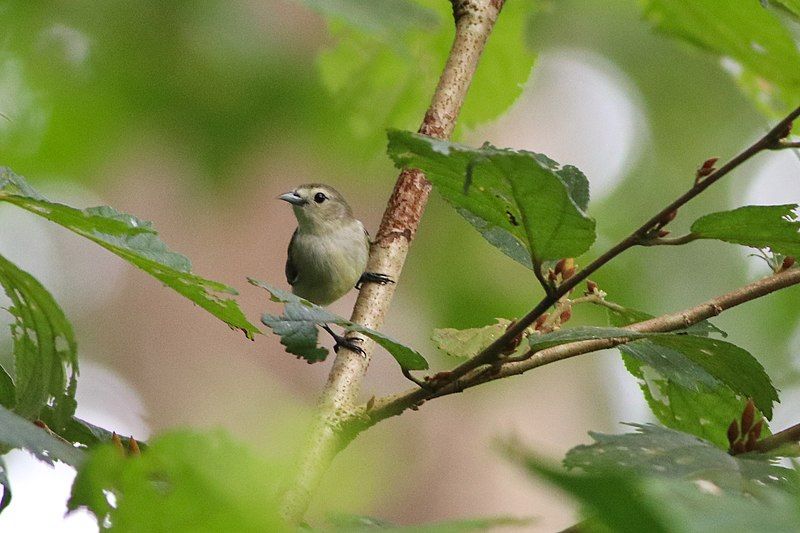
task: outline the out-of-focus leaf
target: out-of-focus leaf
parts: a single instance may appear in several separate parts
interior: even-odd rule
[[[790,33],[774,14],[763,8],[757,0],[746,0],[735,2],[727,0],[706,0],[699,2],[688,0],[644,0],[644,16],[660,30],[708,50],[724,59],[731,65],[730,70],[757,103],[764,105],[774,113],[782,114],[789,106],[794,107],[800,98],[800,53]]]
[[[129,532],[137,531],[204,532],[231,531],[294,531],[280,519],[278,503],[279,486],[287,473],[281,468],[262,462],[247,449],[221,432],[199,433],[183,431],[163,435],[153,440],[147,452],[135,457],[127,457],[112,445],[101,446],[89,453],[86,463],[80,468],[74,482],[68,507],[71,511],[84,506],[97,516],[99,525],[105,530],[109,523],[114,531]],[[115,504],[109,504],[108,493],[114,494]]]
[[[410,0],[301,0],[307,5],[330,19],[341,20],[354,29],[386,38],[393,37],[401,37],[405,32],[416,29],[432,29],[438,27],[440,22],[436,13]]]
[[[457,209],[466,210],[492,227],[510,234],[524,246],[535,262],[578,256],[587,250],[595,240],[595,224],[574,201],[573,195],[581,199],[583,189],[574,170],[569,169],[570,185],[566,184],[552,160],[531,152],[496,149],[492,147],[474,149],[412,133],[390,130],[388,152],[398,167],[411,167],[421,169],[444,197]],[[503,252],[512,257],[518,254],[518,250],[510,251],[503,247]],[[498,245],[499,239],[490,240],[494,245]]]
[[[182,255],[169,250],[161,240],[150,222],[142,221],[131,215],[119,212],[108,206],[103,206],[80,210],[62,204],[46,201],[26,184],[24,179],[6,168],[0,168],[0,200],[11,203],[54,222],[82,236],[91,240],[151,275],[183,296],[189,299],[233,328],[242,331],[250,340],[259,330],[247,320],[235,300],[221,297],[215,293],[237,294],[236,290],[226,285],[199,277],[190,272],[191,266],[189,259]]]
[[[514,444],[508,444],[505,452],[515,462],[537,476],[543,478],[569,494],[584,507],[589,518],[581,527],[593,532],[598,524],[616,532],[629,533],[647,532],[692,533],[699,531],[716,533],[777,531],[788,532],[795,531],[800,515],[797,496],[776,488],[764,487],[758,491],[758,499],[749,494],[723,491],[713,483],[702,480],[689,481],[654,475],[645,475],[632,468],[599,468],[591,474],[573,475],[547,464],[533,453]],[[796,478],[792,483],[797,488]]]
[[[567,468],[579,468],[588,473],[601,473],[609,470],[711,483],[720,489],[739,494],[744,492],[756,493],[765,485],[788,485],[791,477],[796,474],[791,470],[775,465],[769,457],[755,454],[733,456],[708,442],[686,433],[650,424],[628,424],[636,429],[635,433],[612,435],[590,432],[595,444],[577,446],[567,453],[564,463]]]
[[[797,17],[800,17],[800,0],[771,0],[771,2],[782,6],[791,13]]]
[[[760,365],[750,354],[731,344],[701,336],[713,330],[695,324],[691,335],[677,335],[639,340],[619,347],[627,370],[639,381],[640,387],[651,409],[661,423],[669,427],[693,434],[711,442],[724,449],[728,447],[726,431],[731,421],[740,415],[748,394],[758,391],[760,407],[771,416],[772,402],[777,399],[777,393]],[[608,317],[613,326],[622,327],[651,317],[647,314],[629,309],[609,310]],[[735,372],[746,368],[748,372],[753,371],[753,382],[749,381],[747,374],[736,376]],[[735,354],[731,360],[722,359],[729,353]]]
[[[458,533],[468,531],[485,531],[497,528],[510,528],[530,526],[532,520],[507,517],[499,517],[456,520],[446,522],[423,524],[411,526],[397,526],[385,521],[371,517],[356,515],[336,515],[329,518],[334,531],[344,532],[357,531],[372,531],[377,530],[400,533]]]
[[[1,406],[0,408],[0,444],[12,448],[19,448],[24,449],[35,455],[40,460],[52,464],[55,459],[77,468],[85,458],[85,452],[53,436],[45,429],[38,426]]]
[[[332,3],[326,9],[335,19],[330,27],[337,44],[321,53],[318,64],[323,83],[333,95],[338,113],[349,128],[364,140],[361,144],[370,147],[380,141],[374,134],[388,127],[414,129],[418,127],[429,103],[452,42],[452,9],[449,3],[436,0],[417,0],[414,9],[409,9],[410,2],[348,2],[343,0]],[[497,117],[517,99],[531,71],[536,55],[525,45],[525,32],[529,18],[536,8],[535,2],[507,2],[488,41],[459,117],[459,128],[470,128]]]
[[[691,227],[692,234],[705,239],[715,239],[756,248],[769,248],[774,252],[789,256],[800,257],[800,221],[798,217],[800,207],[796,204],[769,206],[745,206],[734,210],[709,214],[702,217],[694,222]]]
[[[267,290],[271,295],[273,301],[284,303],[284,314],[280,316],[265,314],[261,321],[281,337],[281,343],[286,347],[288,352],[303,358],[312,363],[325,360],[328,350],[317,347],[318,325],[327,324],[335,324],[350,330],[359,332],[370,338],[392,355],[402,367],[411,370],[424,370],[428,368],[428,363],[418,352],[376,331],[352,322],[293,294],[276,288],[264,282],[248,278],[251,284]]]
[[[0,484],[2,487],[3,493],[0,499],[0,514],[11,503],[12,497],[12,492],[5,462],[0,456]]]
[[[433,341],[439,349],[454,357],[465,358],[473,357],[503,334],[512,322],[506,319],[498,318],[496,323],[481,327],[461,330],[450,328],[435,329],[432,336]]]
[[[20,415],[31,420],[38,418],[44,407],[50,404],[53,414],[54,430],[59,431],[74,412],[75,406],[74,395],[78,369],[77,348],[72,327],[62,310],[49,292],[33,277],[0,255],[0,284],[11,301],[11,305],[8,309],[14,319],[11,326],[15,367],[15,382],[11,384],[9,375],[2,371],[3,405],[13,408]],[[15,401],[8,402],[10,394],[15,392]]]

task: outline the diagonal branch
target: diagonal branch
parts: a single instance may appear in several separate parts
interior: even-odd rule
[[[373,402],[370,409],[363,408],[360,416],[354,416],[348,424],[348,430],[354,435],[382,420],[400,414],[407,409],[416,407],[430,399],[459,392],[484,383],[520,374],[537,367],[576,356],[614,347],[629,341],[624,338],[579,341],[556,346],[539,351],[526,360],[479,368],[437,390],[414,389]],[[666,332],[682,329],[719,314],[726,310],[774,292],[800,283],[800,268],[796,267],[762,279],[683,311],[664,315],[626,327],[637,332]]]
[[[351,332],[350,338],[361,337],[366,356],[344,349],[338,353],[319,401],[316,419],[310,430],[310,440],[301,455],[296,476],[283,501],[283,515],[291,523],[299,523],[306,509],[312,492],[335,455],[346,444],[339,431],[342,419],[352,412],[374,348],[372,341]],[[454,41],[434,95],[418,132],[440,139],[448,139],[454,130],[458,115],[484,47],[505,0],[451,0],[456,27]],[[397,281],[427,201],[432,186],[420,170],[405,169],[398,178],[371,250],[367,270],[382,273]],[[362,288],[351,317],[352,321],[373,329],[380,329],[394,294],[395,285],[367,284]]]

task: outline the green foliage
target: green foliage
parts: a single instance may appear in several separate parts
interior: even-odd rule
[[[526,266],[544,261],[577,256],[588,250],[595,238],[595,222],[585,214],[583,207],[588,199],[586,178],[573,167],[559,168],[557,164],[545,156],[524,151],[502,150],[487,146],[476,149],[415,134],[390,130],[388,153],[399,167],[411,167],[421,169],[446,200],[459,209],[468,211],[483,222],[484,232],[491,229],[493,237],[487,239],[510,257],[519,260],[519,249],[503,246],[502,242],[519,241],[528,252]],[[496,235],[505,235],[505,241],[501,241]]]
[[[452,356],[462,358],[472,358],[502,335],[512,322],[506,319],[498,318],[495,323],[483,327],[460,330],[451,328],[435,329],[432,336],[433,341],[439,349]]]
[[[647,19],[662,31],[704,48],[721,57],[737,63],[741,68],[731,69],[734,75],[756,102],[774,113],[781,113],[800,100],[800,53],[790,33],[774,14],[763,8],[757,0],[745,0],[737,2],[726,0],[708,0],[701,2],[686,0],[644,0],[644,13]]]
[[[403,368],[411,370],[424,370],[428,368],[428,363],[418,352],[376,331],[354,323],[306,300],[257,280],[249,279],[251,284],[263,288],[269,292],[273,301],[284,303],[284,315],[278,316],[265,313],[262,317],[262,322],[273,330],[273,332],[281,337],[281,343],[286,347],[288,352],[303,358],[312,363],[324,360],[328,353],[326,349],[317,347],[318,325],[327,324],[335,324],[363,334],[370,338],[392,355]]]
[[[744,350],[730,343],[693,334],[689,335],[663,336],[640,340],[620,346],[626,368],[639,381],[640,387],[652,411],[664,425],[699,436],[725,449],[728,445],[726,431],[731,421],[739,416],[747,397],[753,396],[757,406],[770,418],[773,402],[777,400],[777,392],[758,361]],[[612,326],[622,327],[650,316],[637,311],[609,311],[608,316]],[[708,333],[708,328],[702,326],[697,330],[701,335]]]
[[[181,431],[165,434],[152,440],[147,452],[139,456],[126,456],[117,448],[111,445],[99,447],[92,451],[76,476],[68,506],[70,510],[85,507],[95,514],[102,529],[108,524],[117,532],[140,531],[200,532],[235,531],[251,532],[270,531],[292,531],[280,519],[277,498],[279,485],[285,474],[284,469],[261,461],[246,448],[221,432],[203,433]],[[114,494],[115,504],[109,503],[108,493]]]
[[[765,485],[789,487],[795,475],[793,470],[774,465],[770,458],[756,454],[733,456],[706,441],[685,433],[651,424],[629,424],[637,431],[633,433],[611,435],[589,432],[595,442],[590,445],[577,446],[567,453],[564,463],[568,469],[578,468],[590,474],[599,474],[613,470],[623,473],[671,478],[710,483],[724,491],[738,494],[747,493],[757,495]]]
[[[547,464],[533,453],[513,444],[508,444],[506,453],[515,462],[531,473],[548,481],[570,495],[583,506],[588,519],[581,526],[581,530],[604,531],[608,528],[612,531],[625,533],[652,532],[677,533],[711,532],[726,533],[731,531],[759,533],[763,531],[795,532],[800,515],[797,496],[777,489],[765,487],[758,491],[758,498],[735,491],[725,491],[700,473],[696,480],[677,479],[671,475],[653,475],[651,469],[638,467],[606,468],[599,460],[590,474],[572,475]],[[676,448],[674,453],[698,454],[697,460],[705,456],[696,445],[684,450]],[[724,466],[734,476],[735,462]],[[797,476],[792,476],[792,486],[798,488]]]
[[[773,252],[789,256],[800,257],[800,221],[798,221],[798,204],[793,204],[770,206],[745,206],[734,210],[709,214],[698,219],[691,225],[691,232],[699,238],[714,239],[756,248],[770,248]]]
[[[190,272],[191,264],[188,258],[169,250],[161,240],[150,222],[140,220],[133,216],[119,212],[108,206],[101,206],[80,210],[61,204],[47,201],[27,184],[24,179],[5,167],[0,172],[0,200],[11,203],[54,222],[96,243],[146,272],[177,292],[195,303],[233,328],[240,330],[250,339],[260,331],[245,318],[235,300],[220,297],[216,293],[237,294],[236,290],[226,285],[199,277]]]
[[[53,429],[60,430],[75,411],[74,396],[78,371],[77,348],[72,327],[63,312],[50,293],[34,278],[0,255],[0,284],[11,301],[11,306],[7,309],[14,318],[11,328],[14,358],[14,381],[4,369],[0,373],[0,396],[3,405],[13,409],[20,415],[31,420],[39,418],[45,406],[51,405]]]
[[[51,464],[55,459],[75,467],[81,465],[85,458],[85,452],[53,436],[46,430],[35,425],[31,422],[0,406],[0,442],[5,449],[16,448],[24,449],[32,453],[40,460]]]
[[[322,52],[318,64],[323,83],[333,95],[337,113],[356,136],[361,138],[360,146],[374,147],[380,140],[375,134],[388,127],[411,129],[417,128],[431,98],[452,40],[452,10],[449,3],[435,0],[362,2],[350,0],[327,1],[304,0],[333,18],[330,29],[337,42],[335,46]],[[524,45],[528,19],[535,9],[535,2],[507,2],[487,44],[459,118],[460,127],[472,128],[499,115],[515,101],[530,73],[536,56]]]

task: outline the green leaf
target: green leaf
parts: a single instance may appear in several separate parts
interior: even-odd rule
[[[599,468],[591,474],[578,475],[570,474],[547,464],[535,454],[514,444],[508,444],[506,452],[508,456],[531,473],[548,481],[570,495],[584,507],[589,518],[581,524],[580,530],[595,531],[598,524],[616,532],[628,533],[649,532],[692,533],[700,531],[713,533],[778,531],[785,532],[795,531],[800,515],[797,496],[775,488],[763,487],[756,498],[751,494],[722,491],[714,484],[704,479],[692,481],[643,474],[632,468]],[[795,492],[798,484],[795,478],[793,485]]]
[[[577,174],[570,168],[572,191],[551,159],[529,152],[497,149],[492,147],[474,149],[412,133],[390,130],[388,151],[397,166],[420,168],[448,202],[458,209],[467,211],[484,222],[486,229],[505,232],[521,243],[535,262],[578,256],[589,249],[595,238],[595,224],[576,203],[573,196],[581,200],[582,188],[578,186]],[[514,259],[520,252],[501,247],[502,251]],[[497,238],[489,239],[495,246],[501,241]]]
[[[729,211],[713,213],[702,217],[694,222],[691,227],[691,232],[699,238],[714,239],[756,248],[769,248],[774,252],[789,256],[800,257],[800,221],[798,217],[800,207],[796,204],[769,206],[747,206]]]
[[[3,493],[0,499],[0,513],[8,507],[12,499],[12,492],[10,482],[8,478],[7,468],[4,460],[0,456],[0,485],[2,485]]]
[[[1,365],[0,367],[0,405],[1,405],[12,410],[16,402],[16,388],[11,377]]]
[[[497,318],[496,323],[482,327],[459,330],[451,328],[435,329],[432,336],[433,341],[439,349],[454,357],[465,358],[472,358],[503,334],[512,322],[502,318]]]
[[[328,324],[336,324],[348,330],[360,332],[370,338],[392,355],[403,368],[410,370],[424,370],[428,368],[428,363],[418,352],[376,331],[352,322],[293,294],[276,288],[264,282],[248,278],[249,283],[269,291],[273,301],[284,303],[284,315],[277,316],[264,313],[261,321],[273,330],[273,332],[281,337],[281,343],[286,347],[288,352],[303,358],[312,363],[324,360],[327,356],[327,350],[317,347],[317,325]]]
[[[28,185],[23,178],[6,168],[0,168],[0,200],[11,203],[54,222],[96,243],[146,272],[177,292],[195,303],[233,328],[240,330],[250,339],[260,331],[247,320],[235,300],[220,297],[216,293],[237,294],[236,290],[226,285],[199,277],[190,272],[191,266],[189,259],[169,250],[161,240],[150,222],[142,221],[131,215],[119,212],[108,206],[102,206],[81,210],[45,200]]]
[[[85,453],[81,450],[52,436],[48,431],[35,425],[31,422],[0,406],[0,443],[8,447],[25,449],[33,454],[40,460],[52,464],[55,459],[75,467],[79,466],[85,458]]]
[[[638,474],[708,482],[725,491],[736,493],[758,493],[764,485],[788,486],[790,478],[796,474],[791,470],[775,465],[769,458],[754,454],[733,456],[706,441],[689,434],[651,424],[627,424],[635,428],[635,433],[612,435],[590,432],[595,444],[577,446],[567,453],[564,463],[568,469],[578,468],[590,474],[613,470]]]
[[[35,278],[0,255],[0,284],[11,301],[11,305],[8,309],[14,319],[11,328],[15,367],[15,383],[9,383],[10,378],[6,372],[2,372],[3,405],[13,408],[19,415],[32,420],[38,418],[43,408],[49,404],[53,407],[55,430],[59,430],[73,414],[75,408],[74,395],[78,370],[77,348],[72,327],[62,310],[52,296]],[[15,399],[9,403],[10,395],[15,390]]]
[[[773,113],[782,114],[790,107],[794,107],[800,98],[800,54],[792,36],[775,15],[761,6],[757,0],[747,0],[736,2],[725,0],[706,0],[699,2],[688,0],[644,0],[644,16],[660,30],[703,48],[738,65],[730,70],[756,102],[768,109]]]
[[[800,17],[800,0],[772,0],[772,4],[773,3],[780,5],[796,17]]]
[[[333,96],[338,115],[342,117],[343,124],[363,140],[359,145],[377,148],[380,139],[374,133],[389,127],[416,129],[422,120],[452,43],[452,9],[449,3],[436,0],[419,0],[415,2],[386,0],[372,2],[340,0],[329,2],[305,0],[333,18],[330,29],[337,43],[320,54],[318,64],[323,83]],[[525,35],[529,18],[536,8],[534,2],[507,2],[487,44],[459,116],[459,128],[470,128],[499,116],[516,100],[531,72],[536,55],[526,45]]]
[[[669,427],[696,435],[724,449],[728,446],[726,431],[730,422],[741,414],[746,398],[758,394],[757,406],[770,418],[773,402],[777,400],[777,393],[760,364],[746,351],[729,343],[705,337],[715,327],[709,323],[699,323],[682,332],[692,332],[692,335],[659,336],[635,341],[619,347],[627,370],[639,381],[640,387],[651,409],[661,423]],[[650,318],[646,313],[622,308],[618,310],[608,310],[609,322],[618,327]]]
[[[618,338],[621,339],[637,339],[652,336],[670,334],[668,333],[643,333],[623,328],[607,327],[579,326],[579,327],[559,329],[549,333],[541,334],[533,334],[528,337],[529,347],[533,350],[539,350],[558,345],[574,342],[587,340],[610,339]]]
[[[279,488],[288,472],[258,459],[250,451],[221,432],[203,433],[181,431],[162,435],[152,440],[147,452],[137,457],[126,457],[113,445],[100,446],[88,454],[88,460],[79,470],[74,482],[68,507],[71,511],[83,506],[95,514],[102,528],[107,520],[115,532],[144,531],[199,532],[235,531],[293,531],[280,518],[278,502]],[[115,498],[115,505],[111,506],[107,496],[110,492]]]

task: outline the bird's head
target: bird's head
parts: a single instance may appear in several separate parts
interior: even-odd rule
[[[338,224],[352,218],[352,210],[340,193],[330,186],[322,184],[306,184],[298,186],[294,191],[280,195],[279,199],[289,202],[292,206],[300,228],[314,231],[318,231]]]

